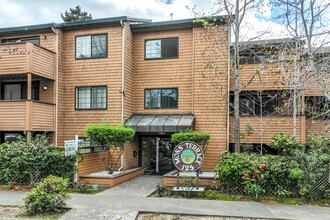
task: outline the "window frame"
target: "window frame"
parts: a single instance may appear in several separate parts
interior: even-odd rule
[[[76,86],[75,89],[75,97],[74,102],[75,110],[107,110],[108,104],[108,89],[107,85],[102,85],[98,86]],[[77,89],[82,88],[91,88],[90,91],[90,106],[92,106],[92,88],[96,88],[97,87],[105,87],[106,89],[106,103],[105,108],[77,108],[76,100],[77,98]],[[79,100],[78,102],[78,107],[79,105]]]
[[[144,59],[146,60],[150,60],[167,59],[172,59],[179,58],[179,37],[170,37],[166,38],[161,38],[149,39],[145,39],[144,46]],[[163,40],[167,40],[165,39],[177,39],[177,54],[176,56],[166,57],[151,58],[147,58],[146,55],[146,45],[147,41],[160,40],[161,40],[161,56],[162,54],[162,50]]]
[[[145,88],[144,91],[144,109],[178,109],[179,107],[179,94],[178,87],[174,88]],[[175,89],[177,94],[177,100],[176,107],[169,107],[163,108],[162,105],[162,90],[168,90],[170,89]],[[160,90],[160,107],[151,107],[147,108],[146,105],[146,91],[149,90]]]
[[[83,35],[79,35],[75,36],[75,60],[93,59],[106,58],[108,58],[108,33],[101,33],[97,34],[93,34]],[[98,36],[100,35],[106,35],[106,56],[102,57],[92,57],[92,37],[94,36]],[[77,58],[77,38],[80,37],[85,37],[87,36],[91,36],[91,57],[87,57]]]

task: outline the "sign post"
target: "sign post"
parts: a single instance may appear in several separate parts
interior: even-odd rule
[[[197,181],[196,183],[196,187],[198,190],[199,186],[199,170],[201,167],[204,161],[204,154],[203,150],[197,143],[190,141],[186,141],[178,144],[174,149],[172,155],[172,161],[174,165],[177,169],[177,187],[179,187],[179,183],[180,171],[185,172],[196,172]]]
[[[75,135],[75,140],[72,140],[64,141],[65,145],[64,143],[65,151],[65,156],[69,156],[77,154],[76,153],[77,150],[78,152],[78,135]],[[77,174],[76,172],[73,178],[74,182],[77,182]],[[77,168],[78,166],[78,161],[77,159],[76,166]]]

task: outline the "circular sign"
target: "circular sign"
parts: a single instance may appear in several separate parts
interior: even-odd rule
[[[176,168],[181,171],[188,172],[192,172],[197,170],[202,166],[204,159],[204,154],[203,150],[197,143],[190,141],[185,141],[187,142],[182,142],[177,145],[174,149],[172,155],[172,160]]]

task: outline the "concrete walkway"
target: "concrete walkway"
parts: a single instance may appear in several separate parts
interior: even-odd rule
[[[274,219],[288,219],[311,220],[330,220],[330,208],[313,206],[301,206],[270,204],[266,204],[251,202],[235,202],[225,201],[184,199],[164,198],[146,197],[150,192],[146,188],[156,186],[159,179],[146,176],[140,178],[121,185],[95,195],[72,194],[72,199],[67,202],[67,206],[73,209],[61,219],[124,219],[131,220],[135,219],[139,211],[181,214],[202,215],[221,216],[244,217]],[[26,194],[21,192],[0,191],[0,205],[23,205],[22,199]],[[144,184],[139,186],[140,182]]]

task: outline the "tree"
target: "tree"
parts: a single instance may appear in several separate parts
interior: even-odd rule
[[[290,35],[296,38],[296,43],[303,39],[305,42],[304,61],[308,68],[306,68],[306,74],[310,75],[314,79],[316,84],[329,102],[330,100],[329,75],[329,68],[325,73],[322,68],[322,65],[318,65],[319,59],[317,59],[317,55],[324,45],[328,45],[330,43],[329,38],[330,33],[329,28],[329,17],[328,15],[330,7],[329,1],[319,0],[273,0],[273,3],[277,11],[276,12],[282,20],[284,24],[285,24]]]
[[[121,126],[116,126],[118,127],[106,125],[88,125],[85,130],[86,134],[91,140],[96,142],[98,147],[101,147],[101,158],[109,173],[109,175],[113,173],[118,163],[121,156],[124,152],[126,145],[128,141],[134,139],[135,132],[132,128],[128,128]],[[115,158],[115,163],[111,167],[111,157],[117,153],[117,158]],[[105,153],[107,151],[109,155],[108,160],[106,160]]]
[[[82,11],[80,6],[78,5],[74,8],[70,8],[70,12],[66,11],[65,10],[64,16],[62,12],[61,14],[61,18],[62,18],[64,22],[70,22],[77,21],[90,20],[92,19],[92,15],[87,13],[86,11]]]

